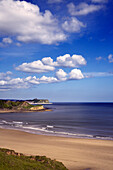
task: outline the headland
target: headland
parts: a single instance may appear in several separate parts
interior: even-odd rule
[[[36,104],[38,105],[32,105],[27,102],[28,101],[23,101],[15,100],[17,101],[5,100],[0,100],[0,113],[9,113],[24,112],[31,112],[46,111],[51,111],[51,110],[46,108],[42,105]]]

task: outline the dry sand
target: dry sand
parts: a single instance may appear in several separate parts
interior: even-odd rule
[[[70,170],[113,170],[113,141],[104,140],[84,139],[78,139],[59,137],[47,136],[31,134],[24,132],[13,130],[0,129],[0,147],[3,148],[13,149],[17,152],[19,152],[23,153],[27,155],[46,155],[46,156],[59,161],[63,162],[66,167]]]

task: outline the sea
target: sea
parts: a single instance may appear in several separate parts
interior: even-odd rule
[[[58,136],[76,138],[83,138],[109,140],[113,140],[113,103],[54,103],[50,105],[43,105],[47,108],[52,109],[52,111],[37,112],[23,113],[0,113],[0,128],[11,129],[13,129],[35,134],[40,135]]]

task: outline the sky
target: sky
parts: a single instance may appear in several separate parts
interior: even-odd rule
[[[48,99],[52,102],[113,102],[113,18],[112,20],[113,12],[113,0],[37,0],[0,0],[0,99],[30,99],[35,98],[44,99]]]

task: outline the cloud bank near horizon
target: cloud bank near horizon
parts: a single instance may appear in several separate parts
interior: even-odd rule
[[[25,78],[12,78],[8,76],[10,73],[11,72],[4,73],[0,73],[0,91],[5,91],[13,89],[28,88],[32,86],[32,85],[36,85],[50,83],[57,83],[65,81],[74,80],[79,80],[85,78],[80,69],[74,69],[70,71],[72,72],[68,73],[64,72],[64,70],[60,69],[56,72],[55,77],[51,77],[43,76],[40,78],[35,77],[37,76],[29,76]]]
[[[43,75],[42,77],[38,78],[35,76],[29,76],[25,78],[19,78],[21,77],[15,78],[11,78],[12,73],[9,71],[5,73],[0,73],[0,91],[5,91],[13,89],[28,88],[42,84],[57,83],[73,80],[81,80],[87,78],[104,77],[113,76],[113,73],[111,72],[92,72],[82,73],[80,69],[73,69],[68,73],[67,73],[62,69],[58,69],[60,70],[57,70],[54,77],[48,77]]]

